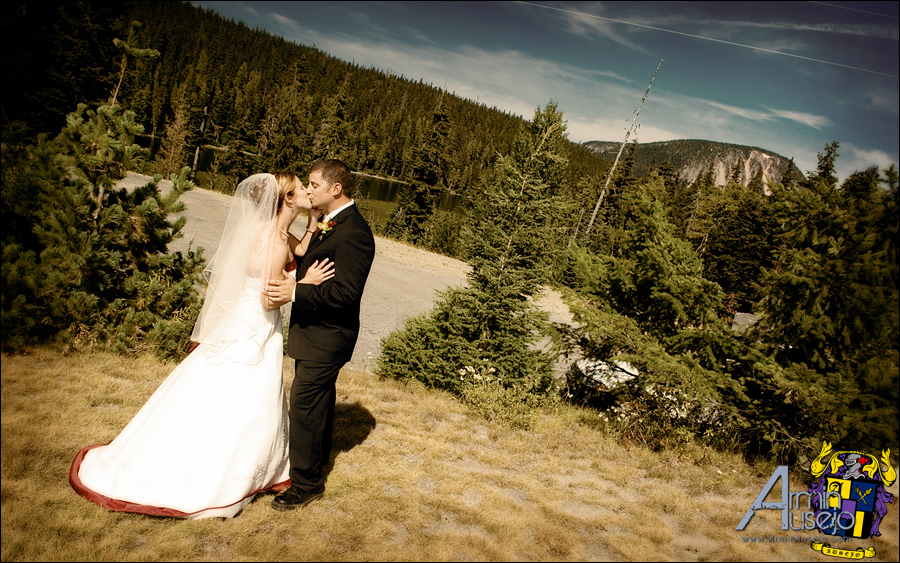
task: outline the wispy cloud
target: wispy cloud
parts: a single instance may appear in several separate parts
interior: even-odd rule
[[[772,110],[773,115],[779,118],[787,120],[819,130],[832,125],[832,121],[828,117],[802,112],[787,110]]]
[[[239,2],[239,5],[249,13],[255,17],[259,17],[260,13],[256,9],[249,5],[243,2]]]
[[[570,12],[564,12],[563,20],[567,27],[569,32],[584,37],[599,37],[606,38],[638,52],[645,53],[647,52],[643,46],[628,39],[621,33],[616,30],[617,24],[597,18],[593,14]]]
[[[770,121],[772,117],[771,113],[733,106],[709,100],[699,100],[704,103],[721,110],[729,114],[755,121]]]
[[[583,119],[577,116],[567,120],[567,132],[570,140],[579,140],[583,142],[594,140],[622,142],[625,138],[630,122],[612,119]],[[685,137],[662,127],[651,125],[638,126],[629,137],[628,142],[636,140],[641,143],[645,143],[680,139]]]
[[[356,22],[368,26],[372,25],[372,21],[368,14],[358,11],[351,11],[347,14]]]
[[[836,165],[838,176],[842,179],[846,178],[852,172],[864,170],[872,166],[878,166],[879,173],[884,169],[889,168],[892,164],[897,166],[897,157],[893,158],[883,151],[878,149],[866,149],[855,145],[851,143],[842,143],[839,149],[840,156],[837,160]]]
[[[777,120],[789,120],[819,130],[832,124],[828,117],[803,112],[768,108],[759,110],[725,104],[711,100],[695,98],[685,100],[684,104],[689,107],[695,105],[712,107],[728,115],[756,122],[771,122]],[[708,122],[713,122],[717,119],[712,115],[706,114],[701,118]]]
[[[630,44],[629,40],[621,36],[614,28],[629,34],[629,29],[622,26],[629,24],[651,28],[665,27],[681,32],[711,34],[719,38],[745,30],[767,30],[808,32],[896,40],[900,39],[900,31],[895,22],[880,24],[854,24],[838,21],[819,23],[805,23],[780,20],[754,21],[739,19],[705,18],[699,13],[665,14],[660,15],[649,12],[640,6],[636,8],[630,3],[586,5],[579,3],[554,9],[562,20],[567,23],[571,32],[580,35],[592,33],[615,40],[624,45]],[[702,11],[707,8],[700,2],[694,7]]]
[[[806,51],[809,47],[807,42],[791,38],[774,38],[776,39],[752,40],[753,46],[762,50],[761,53],[766,54],[770,52],[800,53]]]
[[[813,24],[803,24],[791,22],[758,22],[736,21],[719,21],[716,25],[727,25],[737,27],[772,29],[794,31],[804,31],[828,34],[835,34],[895,40],[900,39],[896,25],[864,25],[833,23]]]
[[[771,109],[772,114],[780,118],[792,121],[820,130],[824,127],[829,126],[833,123],[826,117],[797,111],[785,110]]]
[[[406,27],[403,27],[402,31],[404,35],[416,41],[420,42],[424,44],[432,44],[433,42],[431,36],[418,30]]]
[[[900,113],[900,99],[896,96],[896,91],[890,92],[880,88],[879,90],[867,92],[865,95],[872,107],[877,110],[889,112],[894,118]]]
[[[296,28],[299,24],[294,20],[281,14],[274,12],[266,13],[267,17],[282,25],[287,26],[291,28]]]

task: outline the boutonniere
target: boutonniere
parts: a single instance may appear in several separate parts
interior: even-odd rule
[[[333,220],[326,223],[324,219],[316,224],[319,231],[319,239],[321,240],[324,236],[326,234],[332,230],[336,224]]]

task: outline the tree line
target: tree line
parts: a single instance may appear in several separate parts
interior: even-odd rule
[[[229,148],[223,167],[237,178],[259,169],[301,168],[321,157],[343,158],[354,170],[395,178],[410,178],[429,141],[440,144],[445,165],[435,179],[437,188],[463,192],[497,153],[506,152],[523,118],[463,99],[434,86],[335,59],[312,47],[303,46],[223,18],[215,13],[180,2],[124,3],[117,10],[101,3],[70,4],[18,2],[5,20],[4,68],[16,69],[15,79],[28,79],[30,92],[10,97],[6,115],[30,124],[38,132],[54,132],[61,126],[60,117],[74,108],[55,102],[67,93],[88,104],[106,100],[117,78],[119,52],[112,39],[128,36],[130,21],[142,22],[133,39],[134,46],[158,50],[159,57],[133,60],[128,64],[118,94],[122,105],[133,112],[149,136],[162,137],[168,126],[181,120],[185,133],[176,164],[195,167],[196,148],[207,145]],[[444,114],[447,127],[433,140],[433,113]],[[49,77],[34,76],[30,69],[45,66],[54,69]],[[89,85],[82,75],[86,68],[96,67]],[[599,167],[597,159],[584,159]]]

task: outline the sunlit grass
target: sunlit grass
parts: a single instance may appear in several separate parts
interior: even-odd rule
[[[2,561],[145,560],[640,560],[825,560],[806,543],[744,543],[741,536],[797,536],[780,530],[780,512],[758,512],[745,533],[733,530],[773,471],[773,466],[748,466],[736,456],[697,450],[655,452],[622,443],[601,425],[585,423],[594,413],[565,406],[538,414],[532,430],[516,430],[480,419],[450,394],[378,379],[366,372],[345,370],[339,378],[334,461],[324,500],[297,511],[276,512],[269,505],[271,495],[261,495],[235,518],[186,521],[109,512],[78,496],[68,485],[69,464],[80,447],[112,440],[173,368],[149,357],[133,358],[95,353],[66,356],[40,348],[25,356],[2,357]],[[878,562],[898,560],[898,510],[897,502],[889,506],[882,537],[840,545],[844,548],[876,546]],[[800,476],[792,477],[791,490],[806,488]],[[283,375],[287,385],[293,371],[287,358]]]

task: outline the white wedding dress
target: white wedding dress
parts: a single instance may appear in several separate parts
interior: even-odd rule
[[[79,494],[111,510],[186,518],[233,517],[261,491],[285,489],[289,486],[288,419],[282,376],[283,362],[283,336],[280,310],[265,311],[260,303],[261,281],[247,276],[231,322],[221,328],[224,334],[240,335],[229,342],[199,345],[178,365],[124,429],[110,444],[85,448],[76,457],[70,470],[70,482]]]

